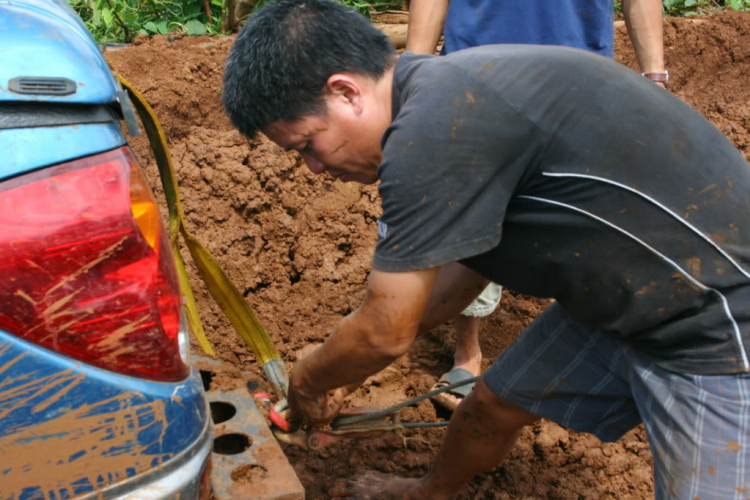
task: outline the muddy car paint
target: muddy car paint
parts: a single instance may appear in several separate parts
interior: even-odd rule
[[[106,491],[106,498],[112,498],[156,481],[170,471],[180,470],[185,487],[196,495],[182,498],[197,498],[201,471],[211,446],[210,420],[200,378],[195,369],[186,381],[174,384],[151,382],[119,375],[83,364],[41,348],[0,331],[0,470],[0,498],[73,498],[77,495]]]

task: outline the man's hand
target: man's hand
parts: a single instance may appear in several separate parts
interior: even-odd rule
[[[330,423],[339,413],[343,406],[343,401],[348,392],[342,388],[332,390],[322,394],[305,394],[295,388],[290,379],[290,383],[287,398],[291,414],[291,420],[300,420],[314,427],[323,427]]]
[[[291,373],[287,397],[287,402],[289,406],[291,421],[302,421],[314,427],[323,427],[330,423],[340,412],[343,407],[344,399],[359,387],[362,383],[355,383],[345,387],[335,389],[322,393],[313,393],[303,388],[301,382],[305,378],[299,374],[305,369],[303,365],[298,364]]]

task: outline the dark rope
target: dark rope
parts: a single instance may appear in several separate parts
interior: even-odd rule
[[[448,421],[437,421],[433,422],[416,422],[404,423],[398,424],[405,428],[418,428],[437,427],[441,427],[448,426],[450,422]]]
[[[453,390],[454,389],[477,381],[480,377],[476,376],[438,389],[433,390],[390,407],[386,409],[371,413],[337,418],[329,425],[334,429],[347,425],[376,419],[393,414],[403,408],[410,406],[441,393]],[[448,425],[448,422],[429,422],[420,424],[432,424],[434,425],[427,425],[401,424],[405,427],[424,427],[435,426],[434,424]]]

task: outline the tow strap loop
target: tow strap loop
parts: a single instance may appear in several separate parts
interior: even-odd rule
[[[189,324],[204,352],[210,355],[216,355],[207,338],[198,314],[194,296],[190,286],[184,262],[180,253],[178,237],[181,233],[188,250],[209,292],[240,336],[252,350],[279,398],[286,397],[288,382],[285,366],[267,331],[254,311],[231,281],[214,257],[194,236],[186,227],[175,173],[165,134],[153,110],[145,99],[132,84],[119,75],[116,75],[120,83],[127,91],[141,120],[155,157],[165,195],[169,214],[169,235],[171,246],[177,265],[180,285],[186,298],[186,308]]]

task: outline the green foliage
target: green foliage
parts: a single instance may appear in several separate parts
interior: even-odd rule
[[[78,14],[99,43],[114,42],[130,42],[136,35],[144,33],[150,35],[158,34],[179,33],[190,35],[217,34],[221,32],[221,17],[226,6],[224,0],[209,0],[210,15],[207,15],[204,0],[67,0]]]
[[[176,33],[191,35],[217,34],[222,32],[222,21],[227,13],[227,0],[209,0],[210,15],[206,14],[206,0],[67,0],[79,15],[99,43],[116,42],[130,42],[136,35],[144,33],[150,35]],[[369,17],[371,12],[399,9],[403,9],[403,0],[336,0]],[[275,0],[257,0],[255,10],[266,3]]]
[[[712,12],[727,9],[731,9],[741,11],[750,11],[750,0],[662,0],[664,14],[671,16],[688,16],[702,14],[708,14]],[[615,0],[615,9],[617,13],[622,13],[622,0]]]
[[[373,11],[378,12],[383,12],[389,10],[403,10],[403,0],[335,0],[345,5],[346,5],[369,18]],[[258,0],[255,6],[254,11],[266,4],[277,0]]]
[[[750,11],[750,0],[663,0],[664,12],[669,15],[684,15],[686,16],[700,14],[706,14],[714,11],[727,9],[746,11]]]
[[[393,0],[390,1],[386,0],[369,0],[365,1],[351,0],[336,0],[356,10],[369,18],[372,12],[383,12],[391,10],[403,10],[403,1]]]

